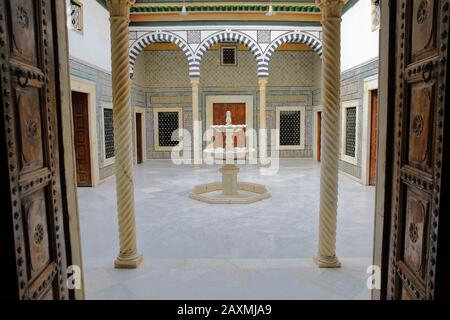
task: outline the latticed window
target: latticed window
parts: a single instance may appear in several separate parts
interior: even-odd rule
[[[82,3],[79,3],[81,2],[75,0],[71,0],[70,5],[70,19],[71,25],[73,30],[80,32],[83,32],[83,10]]]
[[[372,15],[371,13],[372,19],[372,31],[375,31],[379,29],[380,25],[380,0],[371,0],[372,10]]]
[[[115,154],[114,143],[114,137],[113,116],[113,110],[108,108],[104,108],[103,110],[104,132],[104,142],[105,159],[109,159],[114,158]]]
[[[161,110],[157,110],[155,114],[156,145],[156,149],[169,150],[173,147],[178,146],[180,142],[181,120],[181,110],[169,110],[165,111]]]
[[[280,146],[299,146],[301,143],[301,111],[280,111]]]
[[[221,47],[221,64],[224,65],[237,65],[237,52],[236,47]]]
[[[345,155],[349,156],[350,157],[355,157],[356,155],[356,129],[357,121],[356,123],[357,113],[357,108],[355,107],[349,107],[351,108],[346,108],[346,124],[345,131],[346,129],[345,136]]]
[[[306,120],[305,116],[306,114],[305,107],[276,107],[277,135],[277,142],[279,150],[299,150],[305,148],[305,138]]]

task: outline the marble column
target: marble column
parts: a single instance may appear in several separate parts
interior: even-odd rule
[[[132,133],[130,95],[130,77],[128,40],[129,20],[130,6],[134,4],[134,0],[106,0],[110,14],[111,36],[112,70],[113,119],[114,123],[115,157],[116,190],[120,245],[120,252],[115,261],[115,268],[137,268],[142,261],[142,256],[137,250],[134,199],[134,192],[132,146]]]
[[[267,98],[266,90],[268,79],[267,77],[261,77],[258,79],[259,87],[259,157],[261,166],[267,165],[267,144],[266,111],[266,96]]]
[[[199,77],[191,77],[192,95],[192,107],[193,129],[193,134],[192,139],[194,166],[195,169],[200,169],[202,162],[202,154],[201,123],[199,116]]]
[[[340,75],[341,72],[340,67],[341,15],[343,0],[318,0],[322,14],[323,55],[322,68],[323,121],[322,138],[322,152],[320,186],[320,217],[318,254],[315,258],[316,264],[322,268],[339,268],[341,265],[336,255],[336,236],[337,214],[338,190],[339,141],[340,117],[340,86],[341,82]]]

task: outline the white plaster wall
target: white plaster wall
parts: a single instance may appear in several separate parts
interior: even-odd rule
[[[68,19],[69,29],[68,33],[69,41],[69,55],[74,58],[88,63],[89,64],[109,72],[111,71],[111,54],[110,35],[109,12],[95,0],[80,0],[83,4],[83,18],[84,30],[82,34],[71,29],[69,17]],[[70,17],[70,0],[66,0],[68,14]]]
[[[341,70],[345,71],[368,61],[379,56],[379,31],[372,32],[371,23],[371,0],[360,0],[343,15],[341,33]]]

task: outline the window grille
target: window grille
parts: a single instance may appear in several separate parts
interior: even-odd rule
[[[73,30],[80,32],[83,32],[83,10],[82,5],[79,1],[72,0],[70,3],[70,19],[71,25]]]
[[[236,47],[221,47],[221,64],[224,65],[237,65],[237,52]]]
[[[158,127],[159,147],[173,147],[179,145],[179,139],[172,140],[173,132],[179,129],[179,112],[158,112]]]
[[[375,31],[379,29],[380,25],[380,0],[372,0],[372,31]]]
[[[280,146],[297,146],[301,145],[301,111],[280,111]]]
[[[348,107],[350,108],[346,108],[346,126],[345,131],[346,129],[345,140],[345,154],[350,157],[355,157],[356,155],[356,124],[357,108],[355,107]]]
[[[114,137],[113,116],[113,110],[111,109],[105,108],[103,109],[104,119],[104,131],[105,155],[105,159],[109,159],[114,157],[115,155],[114,142]]]

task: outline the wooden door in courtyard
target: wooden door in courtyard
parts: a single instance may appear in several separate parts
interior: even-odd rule
[[[74,138],[77,174],[77,185],[80,187],[92,187],[91,172],[90,138],[89,129],[88,99],[88,94],[72,91],[72,105],[73,111],[74,133]]]
[[[142,131],[142,114],[140,113],[136,113],[136,153],[137,163],[139,164],[143,163],[143,150]]]
[[[70,255],[65,248],[70,249],[64,203],[66,182],[62,181],[62,173],[65,169],[59,166],[64,163],[61,126],[59,119],[62,108],[70,108],[70,104],[61,105],[61,93],[60,63],[68,63],[59,59],[59,35],[65,40],[65,29],[56,28],[58,17],[64,9],[59,0],[0,0],[0,149],[1,187],[3,199],[0,220],[0,253],[2,257],[2,295],[15,299],[66,299],[70,296],[66,285],[67,265]],[[64,93],[70,96],[70,90]],[[66,149],[73,150],[68,145]]]
[[[387,109],[389,113],[393,112],[393,125],[388,127],[388,140],[391,147],[386,152],[392,154],[392,168],[390,186],[391,194],[390,229],[385,238],[389,241],[387,257],[386,295],[388,299],[436,299],[448,297],[449,290],[448,285],[449,197],[450,140],[449,131],[449,64],[448,60],[450,9],[448,0],[404,0],[390,2],[391,17],[395,17],[395,26],[391,26],[389,34],[395,37],[395,52],[390,52],[392,71],[389,76],[395,91],[392,107]]]
[[[378,122],[378,90],[372,90],[370,96],[371,96],[370,111],[371,116],[370,117],[370,158],[369,179],[369,185],[374,186],[376,185],[377,155],[377,144]]]
[[[227,111],[231,111],[232,124],[237,125],[246,124],[246,107],[245,103],[213,103],[213,125],[222,125],[226,124],[226,115]],[[246,147],[245,129],[235,133],[233,137],[234,143],[234,147]],[[225,134],[221,134],[215,131],[214,136],[214,148],[224,147],[225,143]]]

